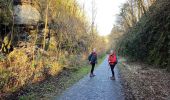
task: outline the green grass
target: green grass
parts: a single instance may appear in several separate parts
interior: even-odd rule
[[[48,100],[54,97],[55,96],[59,95],[65,90],[70,87],[75,83],[81,79],[90,72],[91,67],[90,63],[89,65],[80,67],[79,69],[75,71],[76,70],[68,70],[67,75],[64,74],[64,75],[59,76],[60,78],[56,80],[56,77],[55,77],[52,79],[40,84],[35,84],[37,85],[30,87],[33,88],[30,92],[23,96],[19,97],[19,100],[35,100],[40,99],[40,98],[44,100]],[[103,59],[104,60],[106,56],[104,53],[98,60],[98,62],[97,66],[102,63]],[[39,92],[36,92],[37,91]],[[48,96],[45,96],[46,95]]]
[[[90,64],[87,66],[80,67],[80,69],[76,71],[71,73],[70,78],[72,78],[68,80],[69,82],[68,83],[68,87],[71,83],[72,84],[76,82],[82,78],[89,73],[91,69],[91,65]],[[103,55],[102,55],[100,59],[99,57],[98,63],[96,67],[98,67],[98,65],[102,63],[102,62],[105,58],[107,56]]]

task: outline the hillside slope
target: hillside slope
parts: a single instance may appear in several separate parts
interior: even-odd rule
[[[120,41],[119,45],[117,45],[118,49],[120,55],[129,57],[132,59],[138,60],[161,67],[162,68],[166,68],[170,69],[170,56],[169,58],[170,52],[170,8],[170,4],[169,0],[157,0],[157,2],[150,7],[149,10],[131,30],[124,35]]]

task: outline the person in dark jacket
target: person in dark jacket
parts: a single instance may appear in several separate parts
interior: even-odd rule
[[[91,64],[92,68],[91,69],[90,77],[94,77],[96,75],[93,73],[94,71],[95,64],[97,64],[97,56],[96,49],[93,49],[93,52],[89,55],[88,59],[90,64]]]
[[[108,59],[108,62],[110,66],[112,74],[112,77],[110,77],[113,81],[115,79],[114,74],[114,68],[117,63],[117,58],[116,54],[112,49]]]

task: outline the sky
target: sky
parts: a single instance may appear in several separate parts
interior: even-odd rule
[[[111,31],[113,26],[116,22],[116,15],[119,14],[121,5],[127,1],[128,0],[94,0],[95,2],[95,7],[96,11],[95,9],[96,14],[95,23],[97,27],[97,29],[99,33],[99,35],[104,36],[109,35]],[[82,8],[84,4],[84,9],[87,16],[90,21],[91,21],[92,5],[92,0],[77,0]]]

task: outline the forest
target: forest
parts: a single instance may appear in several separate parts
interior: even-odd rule
[[[87,59],[92,50],[96,48],[98,54],[98,58],[102,61],[110,49],[115,49],[119,58],[125,57],[130,62],[141,62],[150,66],[150,68],[159,68],[165,70],[165,73],[169,73],[170,69],[170,4],[169,0],[129,0],[121,6],[121,10],[117,17],[116,24],[114,24],[111,33],[107,36],[100,36],[98,33],[97,26],[95,26],[93,21],[89,21],[82,7],[78,4],[77,0],[0,0],[0,100],[10,99],[17,95],[17,99],[26,100],[19,97],[23,91],[28,93],[27,89],[36,84],[39,84],[44,81],[50,83],[49,79],[53,79],[57,77],[68,77],[67,80],[71,79],[68,74],[73,73],[82,73],[75,81],[77,81],[90,71],[87,68],[82,70],[84,66],[89,66]],[[122,77],[128,71],[121,71]],[[121,67],[121,62],[117,65]],[[55,82],[60,82],[59,80],[55,80]],[[140,99],[136,97],[134,100]],[[28,100],[31,98],[26,97]],[[54,87],[47,88],[50,89]]]
[[[169,1],[167,0],[128,0],[128,2],[123,5],[121,9],[121,13],[118,16],[117,25],[114,26],[112,30],[112,34],[110,36],[110,40],[114,40],[112,44],[113,45],[115,45],[115,40],[117,44],[116,48],[120,55],[128,57],[133,60],[136,61],[136,60],[148,63],[152,65],[154,65],[158,67],[165,68],[169,71],[170,66],[169,51],[170,50],[169,43],[170,43],[169,36],[170,36],[169,31],[170,26],[169,21],[170,21],[169,16],[170,18],[169,5]]]
[[[170,7],[169,9],[170,4],[169,0],[129,0],[124,4],[122,5],[121,10],[117,18],[117,24],[115,24],[109,37],[109,40],[113,42],[111,42],[111,46],[115,46],[116,50],[120,56],[127,58],[127,62],[126,62],[120,67],[123,83],[125,96],[126,95],[125,99],[130,100],[152,100],[150,99],[159,100],[168,100],[170,91],[169,87],[169,83],[170,75],[169,77],[170,65],[170,22]]]

